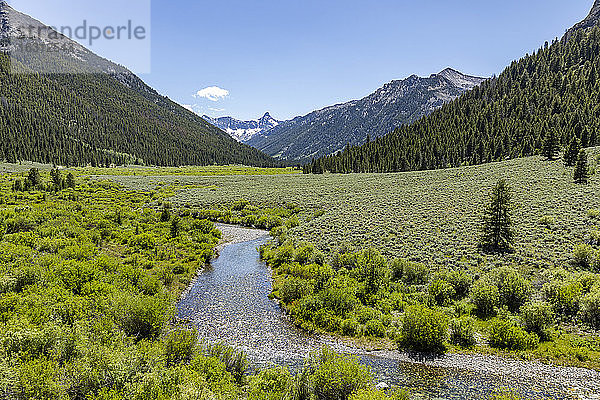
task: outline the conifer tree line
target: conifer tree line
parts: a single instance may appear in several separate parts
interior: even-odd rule
[[[583,148],[598,145],[600,126],[600,27],[585,31],[580,29],[570,39],[547,44],[536,52],[512,63],[500,76],[491,78],[463,96],[411,125],[401,126],[391,133],[360,146],[350,147],[334,155],[317,159],[304,166],[304,173],[394,172],[433,169],[479,164],[544,153],[552,159],[557,158],[559,149],[567,147],[576,139]]]
[[[100,166],[142,163],[146,165],[169,166],[227,164],[241,164],[253,166],[279,166],[275,160],[253,148],[237,143],[225,133],[213,127],[201,118],[190,113],[166,98],[159,95],[135,77],[117,77],[107,74],[12,74],[9,56],[0,52],[0,159],[9,162],[27,160],[66,166]]]

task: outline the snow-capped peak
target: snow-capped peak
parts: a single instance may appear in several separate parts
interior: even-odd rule
[[[231,117],[212,118],[207,116],[202,117],[210,123],[226,132],[235,139],[243,143],[247,142],[255,136],[261,134],[265,133],[276,126],[280,124],[280,122],[272,117],[268,111],[260,118],[256,120],[244,121],[238,120]]]

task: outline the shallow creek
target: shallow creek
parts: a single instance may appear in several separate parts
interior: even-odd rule
[[[432,358],[397,352],[365,352],[338,344],[333,339],[305,334],[294,327],[276,301],[267,298],[271,290],[271,271],[260,259],[257,248],[268,241],[266,232],[222,225],[218,225],[228,243],[219,247],[219,256],[195,280],[178,304],[178,316],[194,325],[199,333],[200,340],[206,343],[224,342],[245,351],[252,365],[260,367],[285,364],[292,369],[299,369],[309,352],[327,344],[339,352],[354,354],[371,367],[377,382],[407,387],[416,399],[485,399],[495,391],[508,388],[528,399],[600,399],[600,373],[584,369],[557,367],[490,356],[454,355]]]

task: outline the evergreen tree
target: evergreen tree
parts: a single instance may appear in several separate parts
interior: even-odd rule
[[[586,152],[583,148],[579,153],[575,167],[574,178],[575,183],[582,184],[587,184],[589,178],[588,157]]]
[[[65,185],[66,183],[66,187],[71,188],[75,188],[75,186],[76,186],[74,177],[72,173],[68,173],[67,175]]]
[[[512,227],[512,220],[511,216],[512,208],[512,195],[511,190],[505,180],[500,180],[492,191],[489,203],[485,211],[482,222],[482,231],[481,246],[484,251],[503,252],[509,251],[514,241],[514,233]]]
[[[170,206],[166,204],[163,207],[160,218],[161,222],[166,222],[170,220],[171,216],[170,210]]]
[[[36,168],[31,168],[28,173],[27,179],[28,183],[28,187],[34,188],[41,184],[42,183],[41,178],[40,171]]]
[[[581,143],[577,137],[573,137],[573,138],[565,152],[564,157],[564,161],[565,165],[570,167],[574,166],[577,160],[579,153],[581,149]]]
[[[559,150],[559,142],[556,133],[553,129],[547,129],[546,134],[543,145],[542,151],[542,155],[548,160],[554,160],[557,158]]]
[[[174,238],[178,236],[180,229],[180,225],[181,221],[179,216],[174,216],[174,217],[171,222],[170,229],[170,233],[172,238]]]

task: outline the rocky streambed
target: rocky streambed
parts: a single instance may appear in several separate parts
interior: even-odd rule
[[[392,351],[368,352],[348,346],[332,338],[307,335],[294,327],[276,301],[268,299],[272,281],[270,269],[259,259],[258,247],[268,241],[268,234],[263,231],[219,224],[223,239],[217,250],[220,255],[196,279],[178,303],[178,317],[191,322],[198,330],[200,339],[207,343],[224,342],[246,351],[252,363],[257,366],[286,365],[293,369],[300,368],[308,354],[324,345],[330,346],[337,351],[356,355],[371,368],[378,382],[384,382],[389,385],[400,385],[409,389],[415,398],[430,399],[476,399],[485,398],[495,391],[509,389],[528,399],[600,399],[600,373],[586,369],[551,366],[535,362],[528,362],[485,355],[450,354],[438,357]]]

